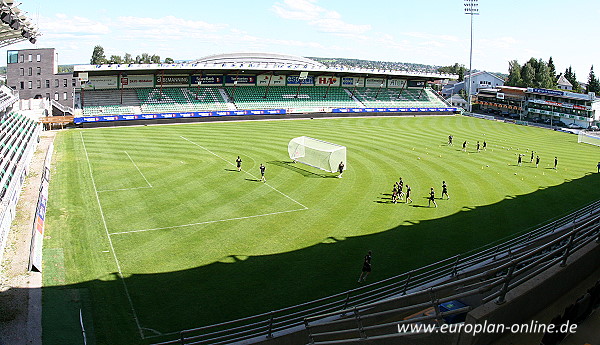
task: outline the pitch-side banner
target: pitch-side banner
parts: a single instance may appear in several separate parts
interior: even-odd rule
[[[273,75],[268,74],[264,75],[258,75],[257,78],[257,85],[260,86],[285,86],[286,84],[286,79],[284,75]]]
[[[129,115],[92,116],[84,117],[78,117],[74,118],[74,123],[77,124],[86,123],[119,121],[142,120],[165,119],[198,117],[219,116],[232,116],[255,115],[277,115],[286,114],[286,109],[267,109],[265,110],[247,110],[225,111],[190,112],[176,113],[147,114]]]
[[[424,88],[426,84],[426,82],[422,80],[409,80],[408,83],[408,88]]]
[[[458,108],[336,108],[332,109],[332,113],[377,113],[381,112],[404,113],[412,113],[425,112],[429,113],[434,112],[454,112],[458,111]]]
[[[37,271],[42,272],[42,255],[43,241],[45,225],[45,221],[46,209],[48,197],[48,183],[42,182],[42,188],[39,195],[37,210],[35,215],[33,246],[34,246],[31,259],[31,264]]]

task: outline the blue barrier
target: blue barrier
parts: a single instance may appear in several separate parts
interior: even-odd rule
[[[269,109],[267,110],[247,110],[225,111],[199,112],[168,113],[150,114],[122,115],[94,116],[78,117],[74,118],[74,123],[77,124],[95,122],[126,121],[129,120],[165,119],[182,118],[217,116],[232,116],[255,115],[273,115],[286,114],[285,109]]]
[[[353,113],[376,112],[395,112],[393,113],[402,112],[454,112],[459,111],[458,108],[336,108],[332,109],[332,113]]]

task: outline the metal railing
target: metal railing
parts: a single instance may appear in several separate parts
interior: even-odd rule
[[[484,277],[491,279],[497,285],[488,285],[486,290],[502,283],[501,279],[496,277],[489,278],[489,266],[504,263],[504,266],[496,266],[495,273],[522,262],[511,261],[514,256],[532,248],[538,248],[535,252],[542,251],[548,246],[540,242],[546,240],[556,242],[551,236],[561,239],[566,235],[558,236],[574,226],[579,219],[595,216],[596,222],[600,214],[600,199],[574,212],[551,221],[546,224],[494,242],[484,246],[410,271],[405,273],[327,297],[257,315],[211,325],[185,330],[167,335],[171,340],[157,343],[153,345],[183,344],[229,344],[241,341],[262,340],[276,336],[305,329],[305,319],[320,319],[327,316],[336,316],[341,317],[357,308],[369,308],[370,304],[430,289],[434,286],[438,289],[447,287],[447,282],[452,280],[454,285],[469,282],[478,287],[474,280]],[[515,281],[508,287],[513,289]],[[471,278],[461,278],[467,274]]]

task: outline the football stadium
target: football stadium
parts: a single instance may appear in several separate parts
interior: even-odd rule
[[[227,53],[176,63],[75,65],[72,74],[75,86],[72,116],[35,117],[17,109],[20,94],[3,85],[0,89],[1,163],[0,245],[10,253],[13,224],[26,222],[30,271],[41,272],[38,293],[43,344],[498,344],[509,329],[476,331],[487,324],[548,325],[555,314],[531,321],[550,305],[580,291],[583,297],[559,306],[572,305],[568,319],[552,321],[557,327],[568,321],[583,322],[600,303],[598,265],[600,254],[600,167],[598,134],[581,131],[579,135],[524,121],[506,120],[453,107],[431,85],[458,76],[439,73],[332,66],[304,57],[267,53]],[[33,190],[31,223],[18,217],[28,197],[28,187]],[[536,343],[550,344],[552,332],[537,329]],[[67,126],[59,131],[50,124],[63,121]],[[2,16],[4,28],[16,31]],[[11,45],[13,36],[1,39]]]

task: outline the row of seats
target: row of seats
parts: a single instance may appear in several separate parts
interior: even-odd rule
[[[239,86],[222,88],[208,87],[172,87],[117,90],[101,90],[87,91],[83,112],[84,116],[151,113],[206,111],[219,111],[231,109],[250,110],[254,109],[325,108],[396,107],[446,107],[445,103],[433,94],[430,90],[362,88],[355,88],[295,86]],[[229,102],[233,107],[228,107]]]
[[[3,116],[0,120],[0,200],[4,197],[9,187],[11,181],[27,147],[38,125],[38,123],[20,114],[11,112]]]
[[[355,101],[345,89],[334,87],[315,87],[273,86],[269,87],[263,86],[255,87],[229,87],[226,89],[230,97],[238,109],[263,109],[286,108],[320,107],[336,108],[353,107],[361,107],[360,103]]]
[[[362,102],[365,106],[370,107],[446,107],[447,105],[429,90],[425,89],[421,90],[409,89],[389,89],[367,88],[358,88],[353,91],[354,96]]]

